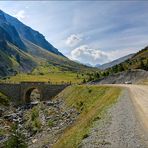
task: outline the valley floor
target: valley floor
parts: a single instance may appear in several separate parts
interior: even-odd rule
[[[106,116],[104,119],[96,121],[90,131],[89,136],[89,137],[84,139],[80,145],[84,148],[147,148],[148,146],[148,127],[147,129],[148,117],[147,111],[148,107],[148,91],[147,86],[129,85],[117,85],[125,88],[118,102],[110,108],[106,114]]]

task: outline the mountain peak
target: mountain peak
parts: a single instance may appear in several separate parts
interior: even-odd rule
[[[59,50],[57,49],[48,42],[43,35],[39,32],[24,24],[16,18],[4,12],[3,12],[6,19],[8,23],[9,23],[14,26],[18,33],[22,39],[25,39],[49,51],[57,55],[64,56],[61,52],[57,51]]]

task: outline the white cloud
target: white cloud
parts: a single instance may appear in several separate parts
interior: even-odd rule
[[[79,44],[81,40],[82,40],[79,35],[73,34],[69,36],[66,40],[66,45],[71,46],[69,47],[73,47],[77,45],[78,45],[78,42]]]
[[[26,19],[25,11],[23,10],[18,11],[16,14],[13,15],[13,16],[20,20],[24,19],[25,17]]]
[[[88,47],[87,45],[83,45],[79,47],[74,49],[73,51],[72,49],[71,55],[71,59],[81,61],[83,63],[88,63],[93,65],[100,64],[105,63],[103,62],[108,62],[109,60],[108,54],[100,50]]]

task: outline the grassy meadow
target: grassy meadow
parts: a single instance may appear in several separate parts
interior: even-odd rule
[[[44,82],[59,83],[77,83],[82,83],[84,79],[87,79],[88,75],[87,77],[86,73],[79,72],[79,73],[71,71],[67,71],[63,69],[62,68],[62,67],[55,66],[51,65],[41,65],[36,68],[30,73],[20,73],[14,76],[7,77],[6,79],[0,80],[2,82],[7,82],[14,83],[26,81],[40,82]]]

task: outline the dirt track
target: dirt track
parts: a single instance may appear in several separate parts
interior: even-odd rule
[[[139,115],[140,119],[139,119],[143,125],[145,129],[148,133],[148,86],[146,85],[118,85],[126,88],[128,88],[130,97],[132,100],[134,104],[135,108],[135,109]]]
[[[94,122],[94,124],[90,131],[89,136],[89,137],[84,139],[81,144],[83,148],[137,148],[148,148],[148,86],[136,85],[119,85],[115,84],[117,85],[109,85],[111,86],[122,87],[124,88],[122,94],[119,99],[117,103],[110,108],[106,114],[105,118]]]

